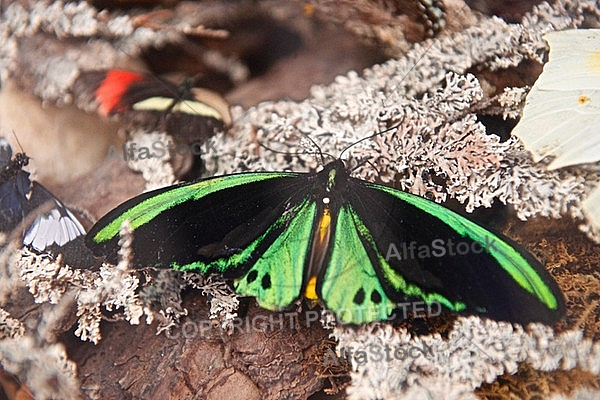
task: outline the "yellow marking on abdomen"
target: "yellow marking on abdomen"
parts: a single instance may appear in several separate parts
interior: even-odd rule
[[[331,216],[328,208],[325,208],[321,219],[319,225],[319,240],[322,244],[323,243],[325,239],[330,226],[331,218]]]
[[[317,278],[316,276],[312,276],[309,280],[306,286],[305,293],[305,297],[310,300],[312,301],[316,301],[318,300],[318,296],[316,292],[316,282]]]
[[[331,219],[330,209],[326,206],[320,219],[318,227],[318,234],[313,243],[313,248],[311,258],[311,264],[320,264],[324,255],[324,246],[326,246],[329,239]],[[306,285],[305,290],[305,297],[314,303],[315,303],[319,300],[316,290],[317,279],[316,275],[312,275]]]

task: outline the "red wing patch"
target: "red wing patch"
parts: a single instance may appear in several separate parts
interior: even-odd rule
[[[144,80],[144,75],[124,70],[114,69],[108,71],[105,78],[100,84],[95,93],[99,106],[98,110],[100,114],[106,116],[116,112],[121,112],[125,111],[129,108],[129,104],[123,104],[122,101],[124,95],[128,90],[132,83]]]

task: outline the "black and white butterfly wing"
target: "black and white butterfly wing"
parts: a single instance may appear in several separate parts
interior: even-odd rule
[[[30,159],[23,153],[18,153],[13,157],[11,148],[5,138],[0,138],[0,230],[4,232],[10,232],[19,226],[26,216],[33,212],[46,203],[50,203],[50,210],[35,216],[34,221],[21,232],[23,239],[23,244],[38,252],[46,251],[51,248],[58,249],[77,238],[85,235],[85,230],[79,221],[67,207],[51,193],[40,184],[29,179],[29,173],[23,169]]]
[[[52,207],[49,211],[36,216],[33,222],[26,231],[23,238],[23,244],[32,248],[37,251],[44,251],[53,246],[61,247],[72,241],[78,237],[85,235],[85,230],[74,214],[51,193],[38,183],[33,181],[32,185],[30,198],[26,205],[27,212],[31,212],[48,201]]]

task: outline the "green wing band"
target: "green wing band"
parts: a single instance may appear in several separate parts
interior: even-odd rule
[[[405,279],[393,269],[379,250],[370,232],[356,214],[353,214],[355,223],[358,231],[363,241],[371,247],[373,253],[376,254],[377,260],[386,281],[392,285],[397,290],[402,292],[408,297],[416,297],[422,299],[425,303],[430,304],[437,302],[443,305],[449,309],[458,312],[465,309],[466,305],[461,302],[453,302],[441,294],[433,292],[431,293],[426,292],[414,284],[407,283]]]
[[[93,241],[99,244],[110,240],[118,236],[120,228],[124,220],[129,220],[133,230],[137,229],[150,221],[158,215],[179,204],[200,199],[215,192],[233,187],[264,180],[290,176],[290,173],[272,173],[262,172],[260,173],[248,173],[225,176],[176,187],[142,201],[121,214],[100,230],[93,236]]]
[[[324,277],[320,283],[320,294],[328,308],[334,311],[342,322],[358,324],[368,322],[387,319],[395,307],[394,303],[388,298],[383,289],[359,235],[355,222],[357,218],[346,206],[340,209],[337,218],[331,253]]]
[[[409,283],[389,265],[379,250],[369,230],[350,206],[342,206],[338,214],[331,254],[324,278],[321,284],[321,295],[327,306],[334,311],[342,322],[358,324],[368,322],[387,319],[396,307],[395,303],[386,295],[375,270],[374,265],[378,265],[383,274],[383,278],[398,291],[409,297],[418,297],[428,304],[439,302],[450,310],[461,311],[466,308],[466,304],[459,302],[453,302],[440,294],[426,292],[417,286]],[[365,246],[370,247],[370,253],[375,255],[371,258]]]
[[[307,250],[310,246],[312,227],[316,211],[316,203],[306,200],[282,218],[292,218],[287,227],[275,240],[245,275],[233,283],[237,293],[243,296],[252,296],[256,298],[261,307],[272,310],[280,310],[290,305],[299,297],[303,282],[303,267],[308,256]]]
[[[557,309],[558,301],[548,286],[526,259],[515,249],[498,236],[475,223],[448,209],[438,204],[414,195],[381,185],[373,184],[366,185],[374,189],[383,191],[422,210],[435,217],[449,226],[459,234],[480,244],[484,250],[494,258],[499,264],[522,288],[535,296],[550,309]]]

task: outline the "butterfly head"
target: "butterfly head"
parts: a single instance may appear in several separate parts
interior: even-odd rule
[[[325,165],[321,171],[316,176],[319,183],[315,186],[321,189],[316,193],[322,203],[327,207],[329,207],[331,202],[340,196],[335,193],[342,193],[346,190],[349,173],[344,163],[340,158]]]
[[[27,166],[30,158],[24,153],[17,153],[12,160],[11,160],[4,165],[0,167],[0,184],[14,177],[19,174],[23,167]],[[28,177],[28,173],[24,172]]]

